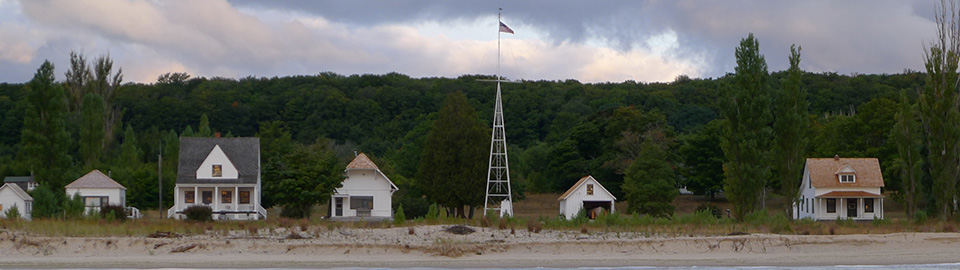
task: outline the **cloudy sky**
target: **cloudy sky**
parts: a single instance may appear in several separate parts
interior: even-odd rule
[[[922,70],[922,47],[935,37],[933,15],[937,0],[767,1],[625,1],[621,0],[567,1],[519,1],[369,0],[334,1],[180,0],[164,1],[142,0],[0,0],[0,82],[26,82],[46,58],[56,65],[58,80],[62,80],[71,50],[81,52],[90,58],[108,54],[123,71],[126,81],[153,83],[160,73],[185,71],[195,77],[263,77],[316,74],[329,71],[341,74],[381,74],[395,71],[415,77],[454,77],[464,74],[494,74],[497,70],[497,10],[503,8],[503,21],[517,33],[501,35],[501,75],[514,79],[579,80],[583,82],[670,81],[682,73],[692,77],[717,77],[734,70],[734,50],[740,39],[754,32],[772,71],[786,69],[790,44],[803,46],[801,68],[815,72],[862,73],[899,73],[905,69]]]

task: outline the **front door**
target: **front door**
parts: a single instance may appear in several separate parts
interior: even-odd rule
[[[340,197],[336,198],[335,199],[335,215],[333,216],[343,216],[343,198],[338,198]]]
[[[858,215],[858,209],[857,205],[858,199],[854,198],[847,198],[849,199],[845,199],[847,203],[847,217],[857,217]]]

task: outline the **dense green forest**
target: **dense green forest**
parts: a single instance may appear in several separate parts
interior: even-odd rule
[[[306,76],[263,78],[194,78],[182,73],[165,74],[154,83],[122,83],[121,71],[112,72],[109,58],[99,58],[87,66],[84,56],[74,56],[66,72],[50,66],[45,78],[55,78],[48,87],[59,88],[60,96],[33,97],[43,86],[38,83],[0,83],[0,176],[34,174],[56,189],[92,169],[100,169],[128,187],[129,204],[141,208],[157,208],[158,157],[162,155],[165,203],[170,206],[177,165],[176,159],[178,136],[256,136],[269,126],[271,134],[286,133],[291,143],[306,145],[320,144],[338,158],[341,167],[358,151],[368,153],[402,190],[394,200],[403,203],[408,217],[417,216],[429,204],[417,179],[426,138],[439,117],[438,113],[449,95],[462,91],[480,124],[490,129],[496,85],[478,80],[493,77],[488,75],[466,75],[456,78],[415,78],[395,73],[380,75],[344,75],[328,73]],[[667,164],[648,164],[669,175],[674,187],[685,186],[699,194],[713,195],[723,189],[723,164],[726,160],[720,147],[721,89],[735,84],[733,73],[719,78],[691,78],[681,75],[672,82],[583,83],[576,81],[524,81],[503,85],[504,113],[514,189],[521,200],[525,192],[562,192],[583,176],[591,174],[618,197],[624,198],[623,183],[635,160],[651,154]],[[905,71],[901,74],[872,74],[800,73],[800,87],[806,92],[808,131],[806,157],[878,157],[883,168],[887,191],[901,191],[900,171],[893,165],[900,155],[891,135],[902,100],[901,91],[914,103],[927,78],[925,73]],[[63,136],[42,135],[48,140],[61,139],[63,157],[58,163],[36,162],[37,140],[25,130],[36,124],[35,111],[61,111]],[[272,179],[270,166],[264,165],[265,207],[277,203],[269,192]],[[788,75],[786,71],[770,72],[766,87],[775,90]],[[764,184],[774,191],[782,190],[780,177],[772,177]],[[38,109],[34,99],[63,99]],[[268,142],[262,142],[265,163],[272,150]],[[489,134],[477,147],[489,148]]]

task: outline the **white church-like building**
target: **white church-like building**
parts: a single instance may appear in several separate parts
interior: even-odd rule
[[[364,153],[360,153],[346,166],[344,179],[341,187],[336,189],[331,196],[330,207],[331,220],[392,220],[393,215],[392,202],[392,195],[399,189]]]
[[[265,219],[268,213],[261,205],[260,145],[258,137],[220,138],[182,137],[180,141],[178,173],[174,193],[174,206],[167,211],[170,218],[185,219],[184,210],[191,206],[206,206],[212,209],[214,220],[250,220]]]
[[[607,212],[611,213],[615,211],[615,204],[616,198],[594,178],[589,175],[582,178],[568,190],[558,198],[560,209],[560,215],[569,220],[574,219],[582,209],[589,219],[594,219],[602,213]]]

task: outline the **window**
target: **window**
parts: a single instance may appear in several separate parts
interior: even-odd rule
[[[843,183],[854,183],[855,181],[855,175],[851,174],[841,174],[840,177],[840,182]]]
[[[85,196],[83,198],[86,207],[101,207],[108,206],[109,204],[109,198],[105,196]]]
[[[350,197],[350,208],[353,209],[368,210],[372,209],[373,205],[373,197],[371,196],[352,196],[354,197]]]
[[[225,190],[221,191],[221,203],[232,203],[232,191],[228,190]]]
[[[202,191],[202,200],[203,204],[211,204],[212,202],[213,191]]]
[[[865,198],[863,199],[864,207],[864,212],[867,213],[873,213],[874,211],[874,199],[872,198]]]
[[[239,191],[238,193],[239,199],[239,203],[244,204],[249,204],[250,202],[250,191]]]
[[[185,203],[195,203],[195,191],[185,191]]]
[[[826,198],[827,204],[827,213],[836,213],[836,203],[837,203],[835,198],[828,198],[827,200]]]
[[[222,177],[222,165],[220,164],[216,164],[212,165],[212,177]]]
[[[588,184],[587,186],[587,190],[586,191],[587,195],[593,195],[594,193],[594,186],[592,184]]]

